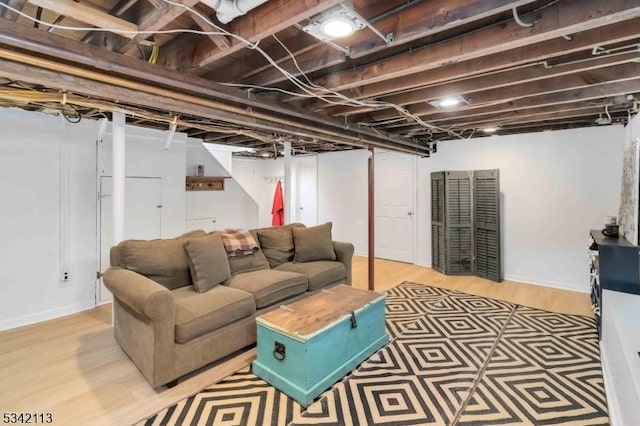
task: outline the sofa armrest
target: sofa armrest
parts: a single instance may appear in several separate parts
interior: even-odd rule
[[[169,289],[138,273],[117,267],[110,267],[105,273],[103,279],[105,286],[113,293],[114,297],[142,316],[150,319],[153,321],[164,321],[168,319],[173,323],[175,316],[174,301],[173,296]]]
[[[351,286],[352,280],[352,260],[354,252],[354,246],[350,243],[334,241],[334,250],[338,261],[342,262],[345,266],[347,274],[346,279],[346,284]]]

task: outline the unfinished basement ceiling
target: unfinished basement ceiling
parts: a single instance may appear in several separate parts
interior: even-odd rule
[[[231,0],[0,0],[0,104],[32,109],[63,109],[69,118],[107,116],[115,108],[127,109],[129,123],[166,129],[174,123],[178,129],[206,141],[255,149],[255,155],[274,155],[281,140],[291,140],[295,152],[318,152],[376,146],[428,156],[436,142],[452,139],[626,123],[630,113],[636,113],[640,87],[640,3],[636,0],[513,0],[354,0],[350,3],[333,0],[239,0],[241,7],[256,7],[224,24],[219,21],[215,6],[226,21]],[[364,19],[365,26],[348,37],[323,42],[304,31],[304,27],[329,13],[348,9]],[[461,101],[459,105],[444,107],[437,102],[453,95]]]

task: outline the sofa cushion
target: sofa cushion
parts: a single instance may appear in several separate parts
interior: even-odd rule
[[[287,262],[277,267],[276,270],[295,272],[303,274],[307,277],[309,282],[308,289],[310,291],[318,290],[330,284],[334,284],[341,281],[345,282],[347,273],[345,266],[342,262],[334,261],[315,261],[304,263],[297,263]]]
[[[206,235],[204,231],[193,231],[172,239],[138,240],[127,240],[119,243],[115,251],[119,254],[112,256],[113,261],[119,261],[121,267],[137,272],[170,289],[191,285],[191,280],[187,254],[183,246],[186,241],[193,238],[200,238]]]
[[[293,230],[294,246],[295,244],[294,262],[306,262],[322,260],[336,260],[336,256],[333,245],[332,234],[331,236],[332,223],[330,222],[324,224],[312,227],[304,228],[294,228]]]
[[[188,239],[183,245],[188,255],[188,261],[194,288],[199,292],[205,292],[211,289],[217,285],[227,280],[231,277],[230,267],[227,258],[227,254],[222,241],[221,233],[215,232],[201,238]]]
[[[253,315],[256,310],[255,301],[250,293],[219,285],[204,293],[197,293],[191,285],[173,291],[175,306],[175,339],[177,343],[184,343],[243,318]]]
[[[291,297],[306,292],[308,285],[308,280],[304,275],[292,272],[267,269],[235,275],[228,283],[229,287],[236,289],[245,291],[252,294],[258,309],[268,306]]]
[[[262,251],[258,249],[257,251],[251,254],[242,256],[232,256],[227,258],[230,266],[231,274],[235,275],[239,273],[244,273],[266,269],[269,269],[269,263]]]
[[[257,233],[260,245],[265,256],[269,262],[272,269],[286,262],[293,260],[294,252],[294,243],[292,229],[285,227],[281,227],[258,231]]]

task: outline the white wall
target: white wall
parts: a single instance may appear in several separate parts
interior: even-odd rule
[[[94,283],[96,270],[96,173],[96,122],[85,120],[73,126],[60,117],[11,109],[0,109],[0,123],[4,134],[0,141],[0,192],[3,198],[0,213],[0,233],[2,240],[0,247],[0,330],[55,317],[89,308],[94,305]],[[60,178],[61,170],[68,172],[69,198],[68,269],[70,273],[70,281],[61,282],[61,203]],[[61,169],[61,151],[68,154]]]
[[[258,206],[251,197],[234,178],[226,178],[224,191],[187,191],[186,196],[187,207],[186,212],[187,229],[204,229],[208,231],[230,228],[252,229],[258,227]],[[218,151],[215,158],[211,153],[199,140],[189,140],[187,147],[186,170],[187,175],[193,174],[197,164],[204,164],[206,176],[221,176],[215,172],[222,172],[222,176],[227,175],[226,170],[219,162],[220,159],[231,166],[231,151]]]
[[[91,308],[95,305],[95,278],[98,267],[98,228],[97,175],[111,176],[111,134],[107,134],[103,142],[97,147],[96,140],[98,125],[96,121],[86,119],[75,125],[68,124],[62,117],[13,109],[0,109],[0,121],[4,134],[0,141],[0,190],[3,195],[0,223],[0,330],[11,328],[57,317]],[[177,134],[169,150],[164,150],[165,132],[126,126],[127,149],[126,172],[128,176],[161,177],[162,186],[161,237],[172,237],[185,231],[185,135]],[[65,205],[61,190],[61,170],[66,175],[69,186],[68,207],[68,259],[66,267],[70,275],[70,280],[61,282],[63,242],[61,235],[61,206]]]
[[[185,168],[186,142],[187,138],[185,134],[176,134],[168,150],[164,150],[166,132],[162,131],[131,126],[126,126],[125,134],[126,138],[126,149],[125,174],[129,177],[159,177],[161,181],[161,196],[162,200],[161,221],[161,233],[160,238],[172,238],[185,232]],[[110,131],[98,147],[98,175],[103,176],[112,176],[112,151],[111,134]],[[95,134],[90,136],[95,140]]]
[[[430,172],[443,170],[500,169],[503,270],[505,279],[583,291],[589,291],[588,269],[585,256],[589,230],[603,228],[604,215],[616,215],[619,203],[624,131],[623,126],[609,126],[508,136],[500,136],[462,141],[448,141],[438,145],[438,152],[430,158],[418,160],[418,263],[430,265],[431,252],[430,235]]]
[[[350,242],[354,244],[356,255],[367,255],[368,241],[367,234],[368,224],[367,220],[368,214],[368,150],[353,150],[340,152],[322,154],[318,155],[318,223],[333,222],[332,235],[335,240]]]
[[[431,263],[430,224],[430,172],[443,170],[500,169],[502,214],[503,270],[506,279],[588,292],[589,284],[585,253],[589,230],[602,228],[605,215],[616,215],[619,203],[624,133],[622,126],[603,127],[474,139],[466,141],[446,141],[438,145],[438,152],[431,157],[417,160],[417,263],[428,267]],[[334,238],[352,242],[358,254],[367,255],[367,150],[357,150],[319,155],[319,222],[334,221]]]

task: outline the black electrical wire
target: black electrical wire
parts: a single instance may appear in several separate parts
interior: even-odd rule
[[[69,123],[74,124],[78,124],[82,119],[82,114],[75,108],[73,107],[69,107],[74,110],[76,115],[74,116],[69,116],[64,109],[61,112],[63,116]]]

